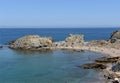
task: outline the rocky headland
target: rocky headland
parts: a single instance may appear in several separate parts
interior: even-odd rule
[[[120,67],[119,66],[120,64],[116,64],[117,65],[113,68],[111,65],[114,63],[116,63],[120,61],[120,31],[114,31],[111,35],[109,39],[107,40],[94,40],[85,42],[84,39],[84,35],[80,34],[70,34],[65,40],[57,42],[53,42],[53,38],[51,37],[43,37],[36,35],[30,35],[22,37],[18,39],[13,42],[10,43],[9,47],[13,49],[30,50],[39,50],[37,51],[45,49],[49,50],[62,49],[60,50],[65,49],[72,50],[82,52],[80,51],[86,50],[95,52],[102,53],[109,55],[108,57],[103,57],[96,60],[92,63],[85,64],[81,66],[79,66],[79,67],[91,69],[97,68],[98,69],[104,69],[108,71],[109,72],[113,72],[115,71],[110,71],[110,69],[113,69],[120,70]],[[110,63],[110,65],[107,64]]]

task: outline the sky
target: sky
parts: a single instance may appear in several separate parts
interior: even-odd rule
[[[0,0],[0,27],[40,27],[44,28],[45,27],[49,28],[49,27],[53,28],[53,27],[57,28],[58,27],[120,27],[120,0]]]

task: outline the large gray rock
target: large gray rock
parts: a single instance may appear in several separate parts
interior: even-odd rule
[[[48,48],[52,47],[53,41],[52,43],[52,38],[50,37],[41,37],[37,35],[27,35],[29,36],[25,36],[23,37],[18,39],[12,43],[9,47],[15,49],[28,49],[33,50],[31,49],[38,50],[42,48]]]

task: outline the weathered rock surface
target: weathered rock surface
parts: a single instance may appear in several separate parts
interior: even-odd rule
[[[106,69],[106,65],[99,63],[87,63],[89,64],[85,64],[79,67],[86,69]]]
[[[84,35],[74,34],[75,35],[71,34],[63,41],[59,42],[55,42],[55,45],[58,46],[70,47],[83,45],[84,43]]]
[[[111,43],[119,42],[120,44],[120,30],[116,30],[118,31],[114,31],[111,35],[110,40]]]
[[[18,39],[12,43],[9,47],[15,49],[26,49],[35,50],[39,50],[42,49],[40,48],[45,49],[43,48],[48,49],[51,47],[52,47],[53,44],[52,39],[51,37],[41,37],[37,35],[27,35],[29,36],[25,36],[23,37]]]
[[[115,63],[119,61],[120,59],[120,57],[112,57],[108,56],[110,57],[104,57],[96,59],[95,62],[104,63]]]

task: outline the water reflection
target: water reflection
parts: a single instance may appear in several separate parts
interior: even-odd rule
[[[43,54],[52,54],[54,52],[51,50],[43,50],[37,51],[25,50],[13,50],[14,52],[21,55],[21,54],[24,55],[30,55]]]

